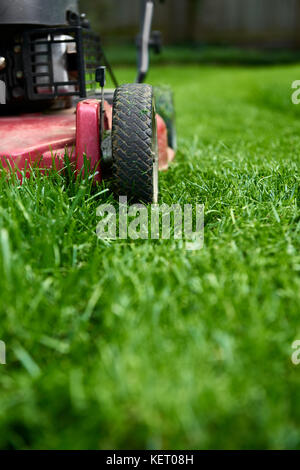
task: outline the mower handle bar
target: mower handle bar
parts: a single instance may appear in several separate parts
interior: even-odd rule
[[[152,23],[154,11],[154,0],[141,0],[142,11],[142,15],[141,28],[140,35],[138,41],[138,71],[136,81],[138,83],[142,83],[145,78],[149,68],[149,49],[151,37],[151,33]]]

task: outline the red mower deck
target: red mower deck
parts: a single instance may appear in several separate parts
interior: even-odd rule
[[[95,180],[100,182],[102,178],[101,173],[101,156],[99,131],[100,127],[99,117],[101,104],[99,100],[90,99],[79,102],[76,108],[62,111],[38,113],[4,117],[0,117],[0,130],[1,134],[0,145],[0,158],[4,167],[21,172],[26,168],[28,175],[32,167],[37,166],[43,170],[52,168],[54,163],[57,169],[63,168],[65,155],[67,151],[70,161],[76,163],[77,171],[83,168],[85,154],[90,163],[91,170],[96,170]],[[165,123],[161,117],[157,115],[157,126],[159,157],[159,169],[167,169],[169,162],[174,158],[174,151],[167,146],[167,131]],[[105,101],[105,115],[104,122],[105,130],[112,130],[112,107]]]

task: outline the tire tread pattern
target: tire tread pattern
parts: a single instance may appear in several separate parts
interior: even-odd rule
[[[126,84],[117,88],[114,95],[113,106],[112,144],[113,172],[115,191],[118,195],[125,195],[132,201],[150,203],[153,199],[153,106],[153,90],[151,86],[143,84]]]

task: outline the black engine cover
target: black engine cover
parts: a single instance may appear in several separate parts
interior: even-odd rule
[[[68,10],[74,13],[78,13],[78,0],[0,0],[0,25],[17,24],[48,25],[46,26],[65,25],[67,22],[66,18]]]

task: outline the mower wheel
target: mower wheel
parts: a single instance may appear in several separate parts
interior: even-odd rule
[[[113,162],[112,169],[114,183],[116,193],[121,196],[127,196],[129,200],[136,202],[152,203],[156,203],[158,196],[158,155],[156,121],[156,115],[154,105],[153,90],[151,86],[144,84],[127,84],[117,88],[114,94],[113,107],[112,142],[112,158]]]

